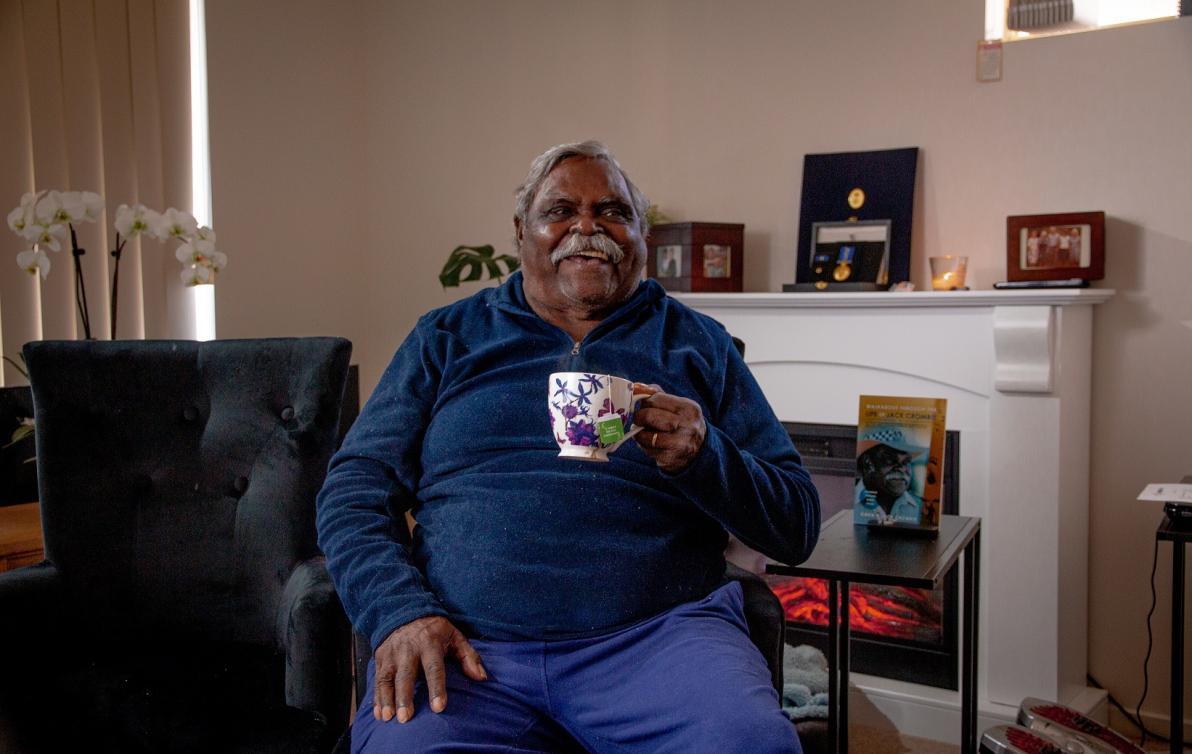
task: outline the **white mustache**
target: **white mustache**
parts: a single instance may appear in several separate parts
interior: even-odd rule
[[[565,258],[576,255],[582,252],[595,250],[604,254],[608,260],[614,264],[621,262],[625,255],[624,249],[605,234],[597,234],[588,236],[577,233],[572,233],[550,255],[551,264],[557,265]]]

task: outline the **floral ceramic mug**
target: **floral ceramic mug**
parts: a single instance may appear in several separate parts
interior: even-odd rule
[[[640,400],[651,395],[651,391],[630,380],[610,375],[581,372],[559,372],[550,375],[548,383],[548,401],[553,435],[560,448],[559,457],[603,462],[628,439],[643,429],[633,423],[633,415]]]

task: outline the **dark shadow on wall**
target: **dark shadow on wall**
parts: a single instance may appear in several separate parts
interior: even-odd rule
[[[1186,286],[1192,253],[1192,243],[1116,217],[1107,217],[1105,238],[1106,278],[1096,286],[1116,289],[1117,295],[1098,310],[1098,318],[1112,318],[1114,332],[1142,330],[1159,325],[1167,318],[1186,319],[1192,312],[1176,312],[1171,310],[1183,307],[1186,300]]]

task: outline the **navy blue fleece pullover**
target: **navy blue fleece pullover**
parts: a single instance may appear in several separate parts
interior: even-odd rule
[[[671,298],[651,280],[578,343],[529,309],[518,272],[501,285],[423,316],[394,357],[331,465],[318,501],[319,542],[350,620],[376,646],[398,627],[420,616],[445,615],[470,637],[506,640],[566,638],[600,633],[640,621],[680,603],[701,598],[723,582],[726,529],[753,548],[789,564],[804,561],[817,541],[820,519],[818,496],[791,442],[721,325]],[[548,375],[557,371],[591,371],[659,385],[667,392],[697,400],[704,412],[708,435],[693,464],[677,475],[666,474],[630,440],[605,465],[558,458],[547,406]],[[409,509],[419,524],[408,548],[395,535]]]

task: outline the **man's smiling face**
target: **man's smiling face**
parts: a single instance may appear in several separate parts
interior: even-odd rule
[[[863,483],[866,488],[888,498],[897,498],[909,490],[911,478],[910,467],[912,458],[910,454],[884,445],[878,445],[865,455],[863,471]]]
[[[642,223],[635,210],[626,184],[618,170],[604,159],[573,157],[560,162],[545,178],[531,203],[524,223],[515,219],[526,294],[530,301],[555,311],[569,311],[585,315],[610,309],[630,296],[638,284],[645,261],[645,242],[641,229]]]

